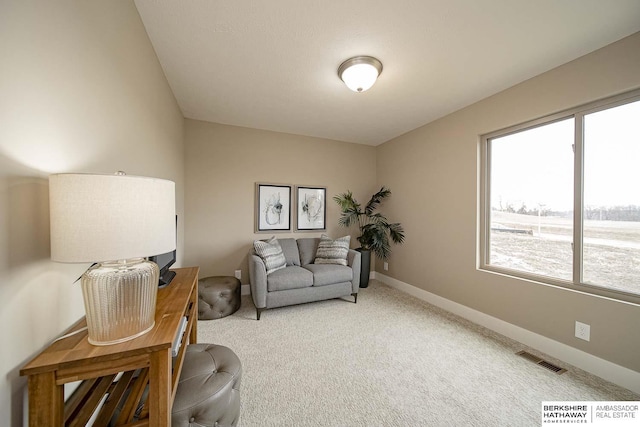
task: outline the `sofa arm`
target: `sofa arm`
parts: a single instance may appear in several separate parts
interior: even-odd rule
[[[347,262],[348,266],[352,268],[353,272],[352,287],[352,292],[357,293],[359,289],[360,282],[361,266],[361,253],[350,248],[347,258]]]
[[[249,265],[249,276],[251,295],[255,306],[259,309],[266,308],[267,280],[266,268],[262,259],[254,253],[250,252],[248,257]]]

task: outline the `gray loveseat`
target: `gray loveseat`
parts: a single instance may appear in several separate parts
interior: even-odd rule
[[[320,238],[286,238],[278,240],[286,260],[286,267],[272,272],[268,276],[264,261],[252,249],[249,253],[249,275],[251,294],[257,313],[257,319],[260,320],[261,312],[266,309],[349,296],[353,296],[356,303],[359,287],[361,254],[355,250],[349,249],[347,256],[347,265],[323,264],[314,264]]]

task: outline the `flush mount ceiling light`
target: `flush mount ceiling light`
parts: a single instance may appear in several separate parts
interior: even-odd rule
[[[371,88],[382,71],[382,63],[376,58],[368,56],[357,56],[349,59],[343,62],[338,69],[338,75],[349,88],[355,92],[362,92]]]

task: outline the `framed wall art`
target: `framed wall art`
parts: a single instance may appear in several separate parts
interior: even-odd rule
[[[291,231],[292,185],[256,183],[256,200],[255,204],[256,226],[256,232]]]
[[[300,231],[322,231],[326,230],[326,187],[296,186],[296,209],[297,215],[296,229]]]

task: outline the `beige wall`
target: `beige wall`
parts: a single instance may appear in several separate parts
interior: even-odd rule
[[[393,201],[387,208],[388,214],[404,224],[407,237],[406,244],[394,249],[387,274],[399,280],[620,365],[640,372],[640,307],[477,270],[479,135],[632,89],[640,86],[640,32],[633,36],[527,81],[503,92],[413,131],[377,147],[377,181],[394,189]],[[591,325],[591,342],[585,342],[574,337],[574,323],[576,319]]]
[[[0,51],[2,55],[0,73],[0,321],[3,333],[0,349],[0,426],[22,426],[25,378],[19,376],[20,367],[84,313],[79,285],[72,283],[89,265],[59,264],[49,261],[48,174],[56,172],[84,172],[107,173],[123,170],[130,174],[166,178],[176,182],[178,212],[183,213],[184,163],[183,118],[167,83],[134,5],[132,1],[40,1],[3,0],[0,10]]]
[[[357,246],[354,231],[338,227],[339,208],[332,198],[336,194],[351,190],[357,198],[366,201],[375,190],[375,148],[361,145],[191,120],[185,120],[186,165],[185,169],[186,189],[185,207],[186,213],[185,264],[201,266],[201,277],[213,275],[233,275],[235,270],[242,269],[242,283],[248,283],[247,251],[251,248],[253,240],[267,238],[276,233],[254,234],[255,182],[278,183],[296,185],[315,185],[327,187],[327,233],[333,238],[352,234],[352,247]],[[279,237],[318,237],[320,233],[299,232],[295,233],[278,233]]]

